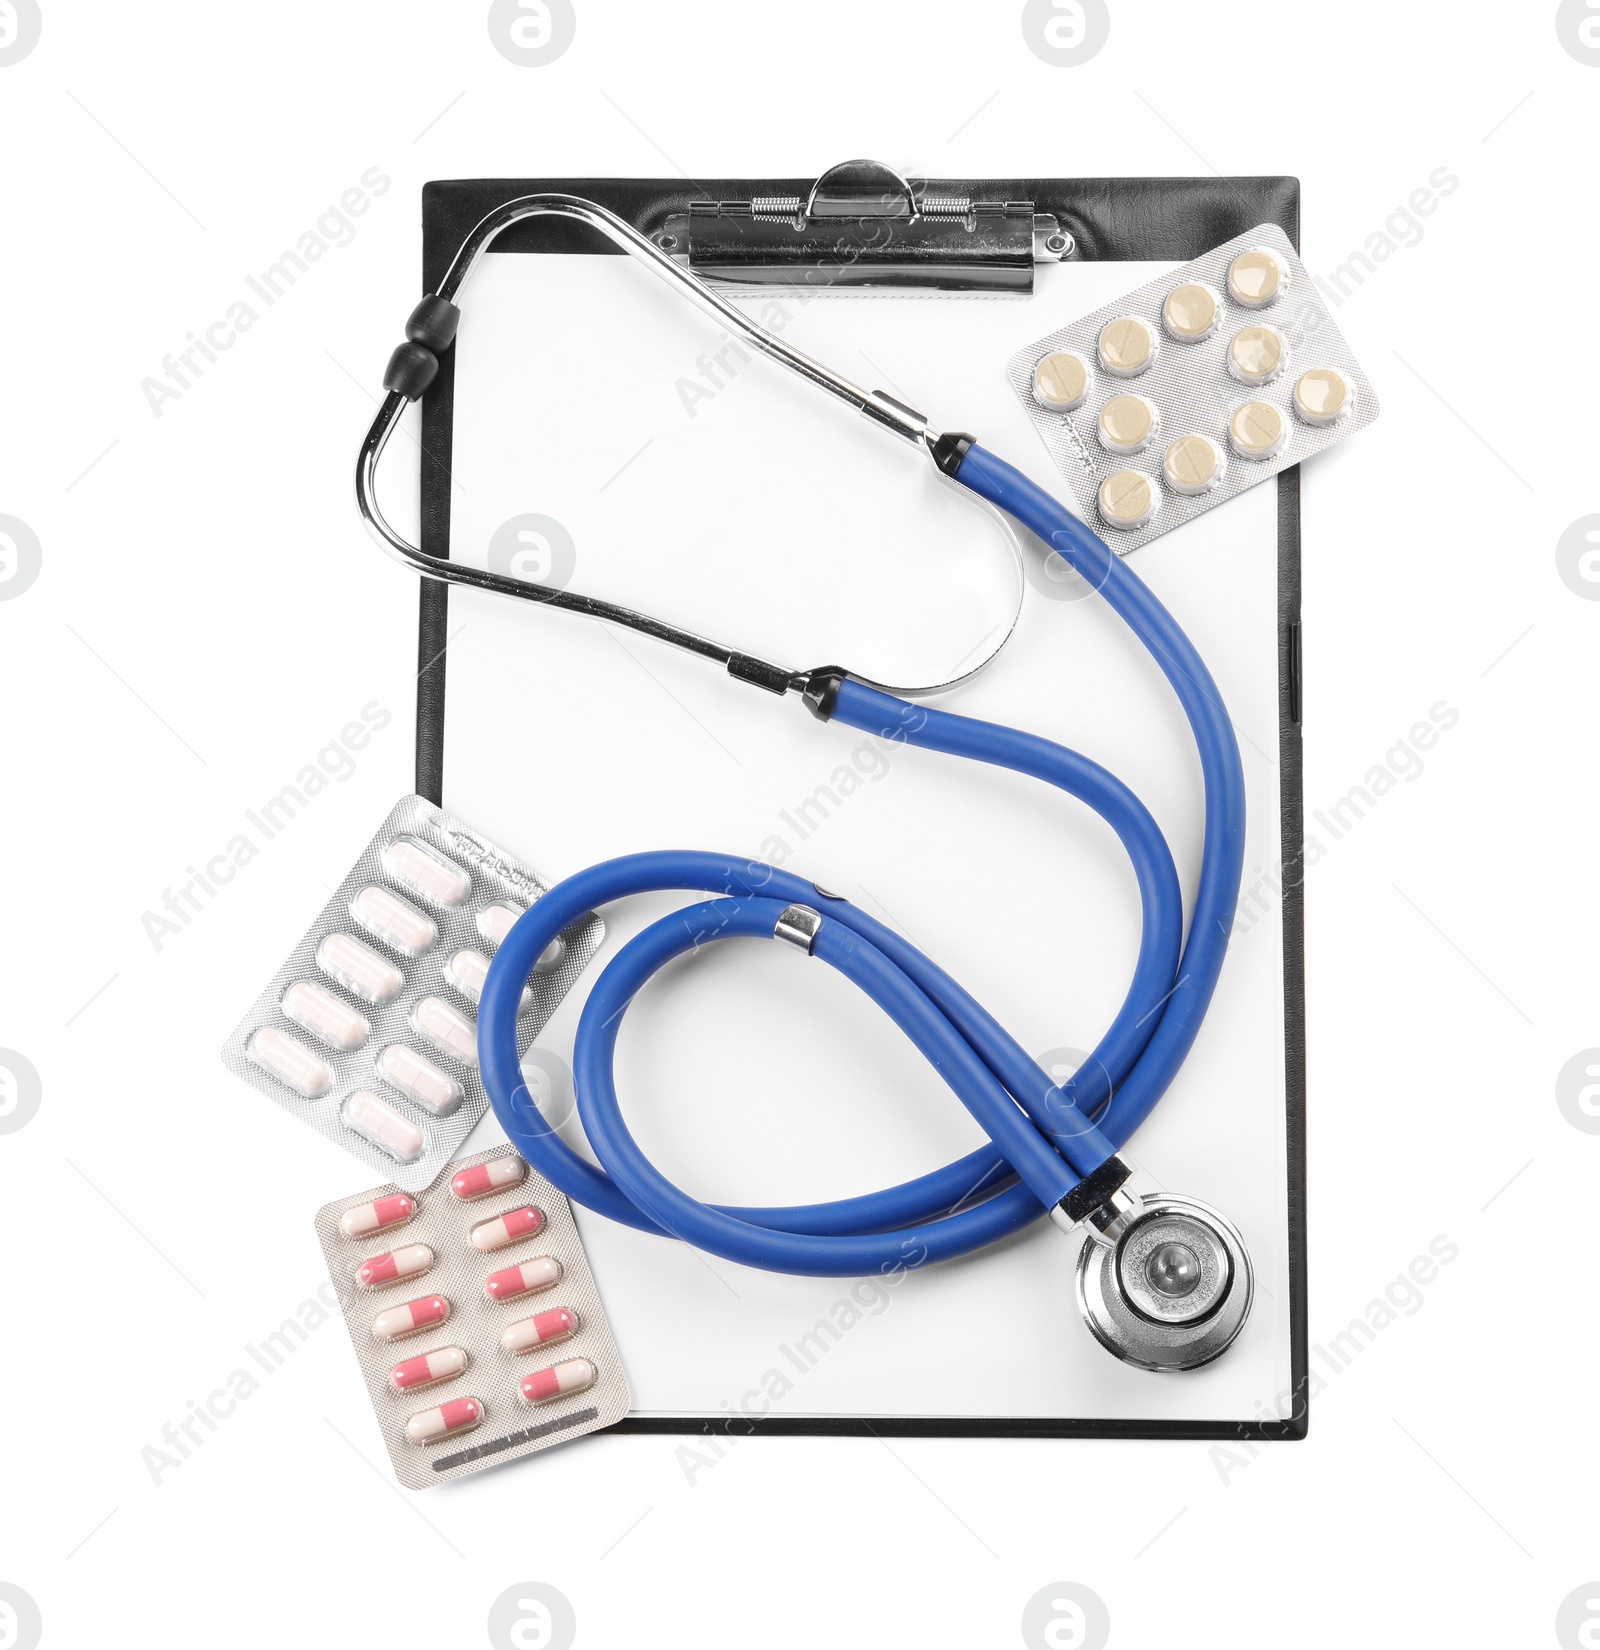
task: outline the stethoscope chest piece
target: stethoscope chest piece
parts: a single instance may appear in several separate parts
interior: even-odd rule
[[[1113,1242],[1096,1235],[1085,1241],[1077,1266],[1077,1303],[1092,1333],[1113,1356],[1151,1371],[1181,1371],[1201,1367],[1221,1355],[1238,1335],[1248,1316],[1253,1293],[1252,1267],[1240,1233],[1223,1216],[1200,1201],[1158,1192],[1144,1196]]]

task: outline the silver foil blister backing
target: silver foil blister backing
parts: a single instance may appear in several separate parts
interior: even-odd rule
[[[1379,410],[1375,393],[1282,228],[1264,223],[1017,351],[1008,362],[1007,375],[1076,498],[1080,514],[1118,554],[1126,554],[1372,423]],[[1227,465],[1219,483],[1207,494],[1187,497],[1166,487],[1161,458],[1171,440],[1191,432],[1209,437],[1221,449]],[[1161,429],[1147,449],[1134,455],[1116,455],[1101,446],[1096,428],[1100,409],[1113,397],[1127,392],[1144,396],[1157,407]],[[1249,387],[1232,377],[1226,364],[1229,341],[1244,327],[1259,324],[1275,326],[1289,342],[1288,362],[1268,385]],[[1032,394],[1033,369],[1044,356],[1063,349],[1077,352],[1090,364],[1092,378],[1087,400],[1069,413],[1040,407]],[[1159,346],[1151,366],[1134,377],[1117,377],[1100,368],[1095,349],[1106,323],[1126,315],[1139,316],[1151,326]],[[1095,502],[1100,484],[1113,472],[1132,469],[1154,480],[1160,500],[1153,518],[1141,528],[1123,529],[1105,523]],[[1162,306],[1169,291],[1186,281],[1207,284],[1221,297],[1221,317],[1215,333],[1197,342],[1177,342],[1162,327]],[[1249,399],[1267,401],[1282,412],[1289,436],[1282,450],[1268,459],[1242,459],[1229,445],[1227,427],[1232,411]],[[1295,383],[1302,373],[1316,367],[1335,367],[1355,388],[1348,412],[1333,425],[1318,427],[1302,422],[1291,406]],[[1236,254],[1258,247],[1271,248],[1288,270],[1289,278],[1275,302],[1260,308],[1242,306],[1228,293],[1227,272]]]
[[[455,1198],[448,1177],[416,1196],[417,1210],[409,1222],[353,1240],[342,1233],[339,1219],[346,1211],[396,1191],[395,1184],[380,1186],[327,1204],[316,1215],[317,1232],[397,1479],[405,1488],[422,1489],[552,1447],[616,1423],[627,1414],[631,1401],[627,1380],[568,1200],[531,1167],[523,1183],[468,1202]],[[417,1242],[428,1245],[437,1257],[431,1270],[376,1290],[365,1291],[353,1283],[359,1265],[374,1255]],[[474,1428],[427,1445],[415,1444],[406,1434],[406,1421],[414,1414],[469,1395],[483,1404],[483,1420]],[[539,1405],[527,1405],[519,1395],[523,1376],[570,1358],[587,1358],[598,1372],[592,1387]],[[517,1355],[504,1350],[499,1338],[510,1323],[558,1307],[577,1313],[582,1325],[571,1338]],[[469,1362],[463,1373],[437,1385],[404,1393],[395,1391],[388,1376],[396,1364],[452,1345],[467,1351]],[[443,1323],[390,1343],[372,1333],[372,1320],[386,1309],[437,1293],[450,1303],[450,1315]],[[549,1289],[502,1302],[489,1299],[484,1281],[494,1272],[546,1256],[561,1262],[563,1278]],[[528,1203],[540,1208],[547,1222],[539,1233],[487,1254],[469,1242],[470,1228]],[[451,1174],[516,1153],[508,1146],[453,1163]]]
[[[477,1067],[453,1058],[418,1036],[411,1023],[412,1008],[425,997],[439,996],[476,1025],[475,1006],[446,978],[445,965],[462,948],[492,956],[494,948],[477,929],[477,915],[492,903],[533,904],[549,886],[530,869],[427,799],[412,794],[400,800],[313,924],[224,1044],[221,1057],[229,1070],[407,1191],[417,1191],[435,1181],[489,1107]],[[566,947],[558,965],[529,979],[530,1002],[518,1019],[518,1052],[523,1054],[597,949],[604,934],[601,918],[592,914],[570,925],[561,937]],[[472,888],[460,905],[443,908],[388,876],[381,861],[385,847],[410,836],[438,850],[471,876]],[[380,1004],[366,1003],[323,971],[315,960],[323,938],[336,932],[356,937],[401,971],[405,982],[395,998]],[[367,1018],[372,1030],[360,1047],[345,1053],[326,1046],[284,1014],[280,1003],[290,984],[312,981]],[[351,901],[369,884],[387,888],[430,917],[438,930],[433,944],[420,956],[409,957],[363,928],[351,915]],[[464,1093],[460,1104],[449,1116],[437,1117],[387,1083],[376,1064],[381,1051],[392,1043],[410,1047],[457,1080]],[[273,1026],[312,1050],[332,1068],[334,1083],[327,1094],[307,1100],[253,1060],[246,1051],[250,1038],[263,1026]],[[404,1164],[352,1130],[344,1121],[344,1102],[357,1089],[368,1089],[425,1132],[425,1147],[417,1160]]]

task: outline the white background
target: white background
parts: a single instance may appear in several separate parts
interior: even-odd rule
[[[519,1581],[548,1582],[573,1601],[581,1643],[1017,1643],[1024,1603],[1057,1580],[1091,1587],[1108,1605],[1114,1644],[1549,1643],[1558,1603],[1596,1574],[1589,1216],[1599,1142],[1557,1109],[1556,1073],[1597,1042],[1587,841],[1594,803],[1594,606],[1557,576],[1557,537],[1594,509],[1591,169],[1596,78],[1560,48],[1550,6],[1274,12],[1264,36],[1260,8],[1114,4],[1107,48],[1083,68],[1050,68],[1027,50],[1016,7],[582,7],[575,45],[549,68],[516,68],[491,48],[481,7],[143,8],[47,5],[38,49],[0,74],[8,392],[0,409],[0,504],[43,543],[39,580],[1,612],[10,901],[0,1039],[43,1073],[40,1115],[0,1143],[8,1300],[0,1577],[39,1602],[49,1644],[482,1643],[490,1604]],[[518,1496],[404,1498],[387,1479],[339,1325],[327,1324],[158,1487],[139,1457],[317,1285],[308,1214],[349,1185],[344,1166],[231,1081],[215,1059],[221,1036],[409,778],[415,589],[379,565],[348,504],[348,461],[418,277],[418,187],[431,176],[807,174],[855,152],[930,175],[1297,173],[1305,183],[1302,253],[1315,272],[1340,266],[1441,166],[1461,182],[1335,312],[1384,399],[1381,421],[1305,475],[1307,806],[1343,796],[1442,700],[1460,722],[1311,872],[1308,899],[1312,1342],[1328,1343],[1441,1235],[1461,1252],[1313,1403],[1310,1440],[1224,1459],[1207,1444],[749,1441],[688,1483],[674,1438],[594,1440],[521,1469]],[[395,717],[337,783],[158,954],[139,920],[373,700]],[[139,388],[372,166],[393,182],[334,249],[159,420]],[[175,1182],[165,1166],[175,1137],[215,1138],[205,1165]]]

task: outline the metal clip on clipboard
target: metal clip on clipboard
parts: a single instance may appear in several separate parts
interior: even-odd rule
[[[1036,212],[1032,200],[982,200],[946,191],[927,180],[908,180],[877,161],[851,160],[827,170],[805,196],[756,196],[748,200],[690,201],[687,211],[670,212],[653,237],[659,248],[707,280],[737,286],[822,286],[1032,294],[1035,264],[1060,262],[1071,256],[1075,242],[1053,214]]]

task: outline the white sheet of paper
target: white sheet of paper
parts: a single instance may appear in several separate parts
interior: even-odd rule
[[[741,363],[715,325],[624,258],[490,255],[475,278],[456,350],[452,554],[482,566],[495,530],[524,512],[554,517],[576,546],[572,587],[639,607],[791,667],[839,662],[886,681],[937,680],[985,645],[1013,590],[1008,551],[980,510],[933,479],[925,457],[762,359]],[[1289,1344],[1276,634],[1276,487],[1264,486],[1137,554],[1132,564],[1179,617],[1215,673],[1241,739],[1250,807],[1245,888],[1261,882],[1254,923],[1235,939],[1209,1019],[1182,1073],[1127,1151],[1147,1180],[1214,1203],[1241,1227],[1256,1265],[1257,1302],[1239,1342],[1207,1371],[1162,1378],[1121,1365],[1091,1340],[1073,1301],[1074,1243],[1045,1221],[996,1249],[885,1284],[782,1276],[747,1269],[577,1211],[641,1414],[717,1415],[731,1407],[799,1414],[1245,1419],[1288,1399]],[[1038,1053],[1092,1048],[1126,992],[1139,934],[1135,883],[1112,832],[1083,807],[1035,782],[863,739],[659,644],[570,616],[459,590],[451,592],[444,803],[554,880],[610,855],[688,846],[765,858],[847,895],[912,938]],[[737,940],[668,969],[639,997],[619,1040],[618,1085],[632,1130],[662,1171],[705,1200],[780,1203],[858,1194],[934,1168],[981,1141],[964,1109],[888,1021],[833,972],[783,945]],[[1043,268],[1032,299],[836,296],[746,300],[808,353],[978,439],[1059,494],[1060,482],[1003,375],[1014,348],[1150,277],[1151,264]],[[1016,639],[990,673],[941,703],[953,711],[1015,724],[1084,751],[1130,783],[1163,826],[1192,901],[1201,832],[1199,765],[1178,705],[1146,652],[1094,597],[1070,581],[1047,594],[1031,582]],[[638,927],[691,896],[613,906],[598,969]],[[540,1040],[569,1061],[583,983]],[[1028,542],[1036,583],[1048,586],[1041,546]]]

